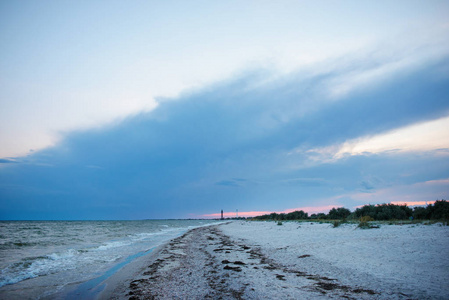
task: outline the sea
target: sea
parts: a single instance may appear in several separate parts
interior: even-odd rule
[[[88,293],[92,287],[112,275],[125,265],[137,258],[150,253],[156,247],[172,239],[181,235],[190,229],[208,225],[218,222],[213,220],[141,220],[139,221],[0,221],[0,299],[4,299],[11,290],[28,290],[21,296],[32,299],[49,298],[69,286],[84,298],[95,298]],[[63,298],[79,298],[68,295]]]

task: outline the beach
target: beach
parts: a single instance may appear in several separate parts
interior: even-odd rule
[[[97,295],[105,287],[102,283],[117,272],[123,275],[126,266],[147,257],[152,252],[169,241],[182,235],[190,229],[220,223],[213,220],[137,220],[133,221],[0,221],[0,299],[95,299]]]
[[[330,223],[308,222],[285,222],[281,225],[271,222],[232,221],[225,224],[215,225],[193,229],[161,246],[151,253],[126,266],[102,283],[102,290],[98,295],[98,299],[304,299],[447,299],[449,295],[449,227],[441,224],[426,225],[420,224],[394,225],[383,224],[374,229],[359,229],[356,224],[344,224],[335,228]]]

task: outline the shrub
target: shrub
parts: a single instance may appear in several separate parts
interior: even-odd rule
[[[358,224],[358,228],[365,229],[369,229],[370,227],[369,223],[367,222],[361,222]]]
[[[296,211],[286,214],[285,219],[288,220],[295,220],[308,219],[308,213],[305,212],[301,210],[300,211]]]
[[[280,220],[279,222],[278,220],[277,225],[283,225],[283,224]]]
[[[317,216],[318,219],[327,219],[327,215],[323,213],[318,213]]]
[[[357,217],[369,216],[376,220],[404,220],[409,219],[413,212],[412,209],[405,205],[385,204],[379,205],[366,205],[360,208],[356,209],[355,213]]]
[[[372,217],[368,216],[364,216],[360,218],[360,222],[367,222],[374,221],[374,219]]]
[[[413,215],[412,215],[415,220],[431,219],[430,218],[429,212],[425,207],[421,207],[417,206],[419,207],[415,207],[413,211]]]
[[[358,225],[359,228],[366,229],[371,228],[371,225],[369,223],[370,221],[374,221],[374,219],[370,216],[364,216],[360,218],[360,221]]]
[[[350,210],[342,207],[338,208],[332,208],[329,212],[327,218],[330,219],[345,219],[351,214]]]
[[[333,224],[334,229],[335,228],[340,226],[342,223],[343,222],[338,221],[334,221]]]
[[[383,220],[387,221],[394,220],[407,220],[411,217],[416,220],[421,220],[425,219],[445,221],[449,221],[449,202],[445,200],[437,200],[433,205],[431,204],[426,207],[415,207],[413,210],[405,205],[386,204],[374,205],[365,205],[356,209],[352,214],[350,210],[342,207],[338,208],[332,208],[327,215],[323,213],[312,214],[310,217],[306,212],[301,210],[288,213],[273,213],[254,217],[253,220],[271,220],[275,221],[292,220],[304,220],[308,219],[317,220],[342,220],[346,219],[355,220],[365,216],[369,216],[374,220]]]
[[[438,200],[434,203],[431,216],[432,219],[440,220],[445,219],[445,220],[449,220],[449,202],[448,202],[444,200]]]

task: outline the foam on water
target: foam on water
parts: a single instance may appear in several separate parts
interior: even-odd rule
[[[166,241],[179,235],[191,228],[202,226],[211,222],[188,220],[149,221],[101,221],[65,222],[0,222],[0,233],[2,237],[0,244],[0,296],[2,287],[6,285],[19,284],[25,280],[45,276],[54,276],[52,290],[55,284],[61,287],[74,282],[81,282],[100,277],[110,270],[115,270],[114,267],[119,266],[136,255],[144,253]]]

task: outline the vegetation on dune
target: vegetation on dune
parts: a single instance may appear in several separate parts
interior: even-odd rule
[[[349,215],[350,217],[351,212],[350,210],[346,208],[341,207],[339,208],[332,208],[327,215],[327,218],[330,219],[346,219]]]
[[[342,223],[342,221],[337,220],[333,222],[333,226],[334,228],[339,227]]]
[[[360,218],[360,223],[359,221],[358,227],[364,229],[373,228],[373,226],[368,222],[374,221],[374,219],[372,217],[368,216],[364,216]]]
[[[425,207],[416,207],[413,209],[405,205],[384,204],[378,205],[366,205],[360,208],[356,209],[354,213],[356,218],[359,218],[365,216],[369,216],[377,221],[394,220],[405,220],[409,219],[420,220],[449,220],[449,203],[445,200],[437,200],[434,204],[430,204]]]
[[[271,214],[254,217],[253,219],[258,220],[274,220],[278,221],[287,220],[301,220],[308,219],[308,213],[305,212],[301,210],[302,211],[295,211],[287,214],[283,213],[279,214],[275,213],[271,213]]]
[[[333,208],[326,214],[322,213],[309,215],[305,212],[301,210],[288,213],[273,213],[252,218],[254,220],[272,220],[276,221],[293,220],[338,220],[333,223],[335,228],[348,219],[351,220],[360,220],[359,228],[367,228],[370,226],[367,222],[374,221],[407,220],[434,220],[449,221],[449,203],[445,200],[437,200],[434,204],[430,204],[425,207],[414,207],[413,209],[405,205],[386,204],[374,205],[365,205],[352,212],[348,209],[343,207]]]
[[[410,218],[413,213],[412,209],[405,205],[382,204],[380,205],[366,205],[360,208],[357,208],[354,213],[356,218],[360,218],[365,216],[369,216],[374,220],[384,221],[382,220],[405,220]]]

